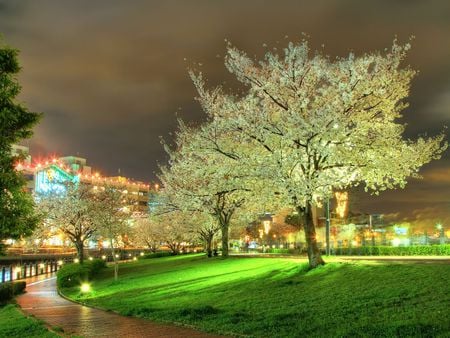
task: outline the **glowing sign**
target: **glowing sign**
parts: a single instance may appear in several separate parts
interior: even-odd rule
[[[64,193],[66,189],[64,183],[67,182],[79,183],[79,177],[70,174],[55,165],[51,165],[51,166],[41,170],[36,173],[35,180],[35,189],[36,193],[41,194],[55,193],[57,194]]]

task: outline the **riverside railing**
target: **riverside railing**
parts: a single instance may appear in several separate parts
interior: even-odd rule
[[[60,256],[47,255],[43,256],[36,256],[0,257],[0,283],[3,283],[25,278],[52,273],[58,271],[63,264],[72,262],[74,258],[72,255],[68,256]]]

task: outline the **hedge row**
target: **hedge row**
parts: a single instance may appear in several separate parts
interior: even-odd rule
[[[331,253],[338,255],[347,255],[370,256],[418,256],[423,255],[428,256],[432,255],[441,256],[446,255],[450,255],[450,247],[449,243],[444,245],[420,245],[400,247],[384,246],[370,246],[346,248],[337,248]]]
[[[70,287],[78,285],[93,278],[96,275],[104,268],[106,267],[106,262],[100,259],[96,259],[91,261],[87,261],[82,264],[75,263],[71,264],[64,265],[57,273],[57,282],[58,288]]]
[[[26,287],[26,282],[24,281],[11,281],[13,282],[8,282],[0,284],[0,303],[4,303],[10,300],[16,295],[23,293]]]
[[[172,256],[175,255],[171,252],[165,251],[159,251],[161,252],[149,253],[144,255],[143,258],[146,259],[150,259],[164,257]]]

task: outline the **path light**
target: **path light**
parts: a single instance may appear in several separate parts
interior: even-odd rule
[[[137,257],[133,257],[133,260],[136,261],[137,261]]]
[[[106,256],[104,255],[103,255],[100,257],[104,260],[106,260]]]
[[[58,260],[57,263],[59,266],[63,265],[63,261],[62,260]]]
[[[119,255],[117,254],[114,256],[117,258],[119,258]]]
[[[81,292],[86,293],[91,291],[91,287],[90,284],[86,283],[82,283],[81,286]]]
[[[144,252],[142,252],[141,251],[140,256],[144,256]]]
[[[89,260],[92,261],[93,259],[93,257],[89,257]]]
[[[74,263],[79,263],[79,259],[77,258],[75,258],[74,261]]]

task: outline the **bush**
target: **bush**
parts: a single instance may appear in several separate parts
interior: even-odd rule
[[[57,282],[58,288],[62,288],[75,286],[80,284],[83,282],[91,279],[99,273],[102,269],[106,268],[106,262],[100,259],[96,259],[91,261],[87,261],[82,264],[75,263],[71,264],[64,265],[57,273]]]
[[[17,295],[22,293],[25,291],[26,287],[26,282],[24,281],[13,281],[12,283],[13,295]]]
[[[69,264],[62,266],[57,273],[57,284],[58,288],[70,287],[81,284],[81,282],[88,280],[89,273],[89,269],[87,264],[82,264],[75,263]]]
[[[150,253],[143,256],[144,259],[148,259],[164,257],[173,256],[173,254],[172,252],[164,251],[159,251],[161,252]]]
[[[84,264],[88,267],[89,272],[89,276],[87,277],[91,278],[97,275],[102,269],[106,268],[106,263],[104,260],[100,259],[93,259],[95,260],[85,262]]]
[[[403,256],[436,255],[450,255],[450,245],[446,244],[447,245],[416,245],[403,247],[381,246],[350,247],[343,248],[339,248],[335,249],[335,255],[346,255],[369,256]]]
[[[8,282],[9,283],[4,283],[0,284],[0,303],[4,303],[12,299],[14,294],[13,292],[13,288],[12,283]]]

